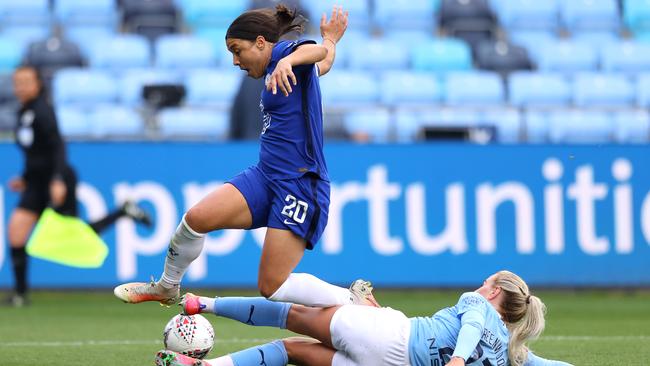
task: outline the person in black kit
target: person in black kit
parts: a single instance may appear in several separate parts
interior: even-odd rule
[[[25,162],[23,174],[10,180],[9,187],[12,191],[21,193],[18,205],[10,216],[8,228],[8,236],[15,279],[15,291],[4,304],[19,307],[27,304],[28,285],[27,280],[27,256],[25,248],[29,235],[44,209],[50,206],[63,215],[78,216],[76,193],[77,178],[74,170],[66,161],[65,145],[58,128],[54,110],[47,100],[38,70],[30,66],[21,66],[15,72],[13,78],[15,94],[21,105],[15,130],[16,142],[24,154]],[[98,233],[110,226],[119,218],[126,216],[146,225],[151,226],[151,220],[148,214],[134,203],[127,201],[124,205],[104,218],[89,225]]]

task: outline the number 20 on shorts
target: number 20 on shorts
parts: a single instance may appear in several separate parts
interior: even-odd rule
[[[281,213],[283,215],[292,218],[295,222],[300,224],[304,223],[306,216],[308,208],[308,204],[304,201],[298,200],[292,195],[288,194],[285,199],[288,204],[284,206],[284,207]]]

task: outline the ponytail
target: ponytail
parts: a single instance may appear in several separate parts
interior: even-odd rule
[[[528,350],[526,344],[528,341],[536,339],[543,332],[545,325],[545,318],[546,308],[543,302],[537,296],[531,295],[527,285],[520,277],[513,273],[508,271],[500,271],[496,273],[495,281],[495,285],[501,287],[505,294],[504,299],[501,305],[503,319],[510,333],[508,348],[508,354],[510,362],[513,366],[521,366],[526,362]]]
[[[302,33],[304,29],[305,18],[297,14],[295,9],[291,10],[282,4],[278,4],[274,9],[267,8],[250,10],[237,17],[229,27],[226,33],[226,39],[233,38],[255,41],[258,36],[263,36],[267,42],[276,43],[284,34],[294,31]]]

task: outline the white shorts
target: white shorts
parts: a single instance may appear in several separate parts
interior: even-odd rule
[[[337,350],[331,366],[410,366],[408,347],[410,332],[410,321],[402,312],[389,308],[379,308],[357,305],[344,305],[335,312],[331,321],[330,328],[333,346]]]

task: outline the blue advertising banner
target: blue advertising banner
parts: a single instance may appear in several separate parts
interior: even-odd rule
[[[332,185],[330,217],[326,232],[317,247],[306,254],[298,270],[311,273],[333,283],[346,284],[357,278],[367,278],[379,286],[475,286],[496,270],[507,269],[520,273],[530,284],[556,286],[650,286],[650,148],[646,146],[549,146],[527,145],[480,146],[463,144],[374,145],[331,144],[326,149]],[[37,287],[108,287],[125,281],[144,280],[160,275],[168,241],[183,213],[204,195],[245,168],[256,163],[258,144],[142,143],[70,143],[69,156],[80,177],[78,192],[83,218],[98,219],[127,198],[136,200],[153,214],[156,224],[151,228],[140,227],[129,220],[121,220],[102,236],[111,249],[107,260],[100,269],[75,269],[35,259],[31,263],[30,281]],[[185,276],[189,286],[234,286],[255,287],[264,229],[251,231],[229,230],[209,234],[203,253]],[[6,236],[9,217],[19,197],[5,187],[8,179],[21,171],[22,158],[13,144],[0,144],[0,264],[0,288],[11,285],[11,271]]]

